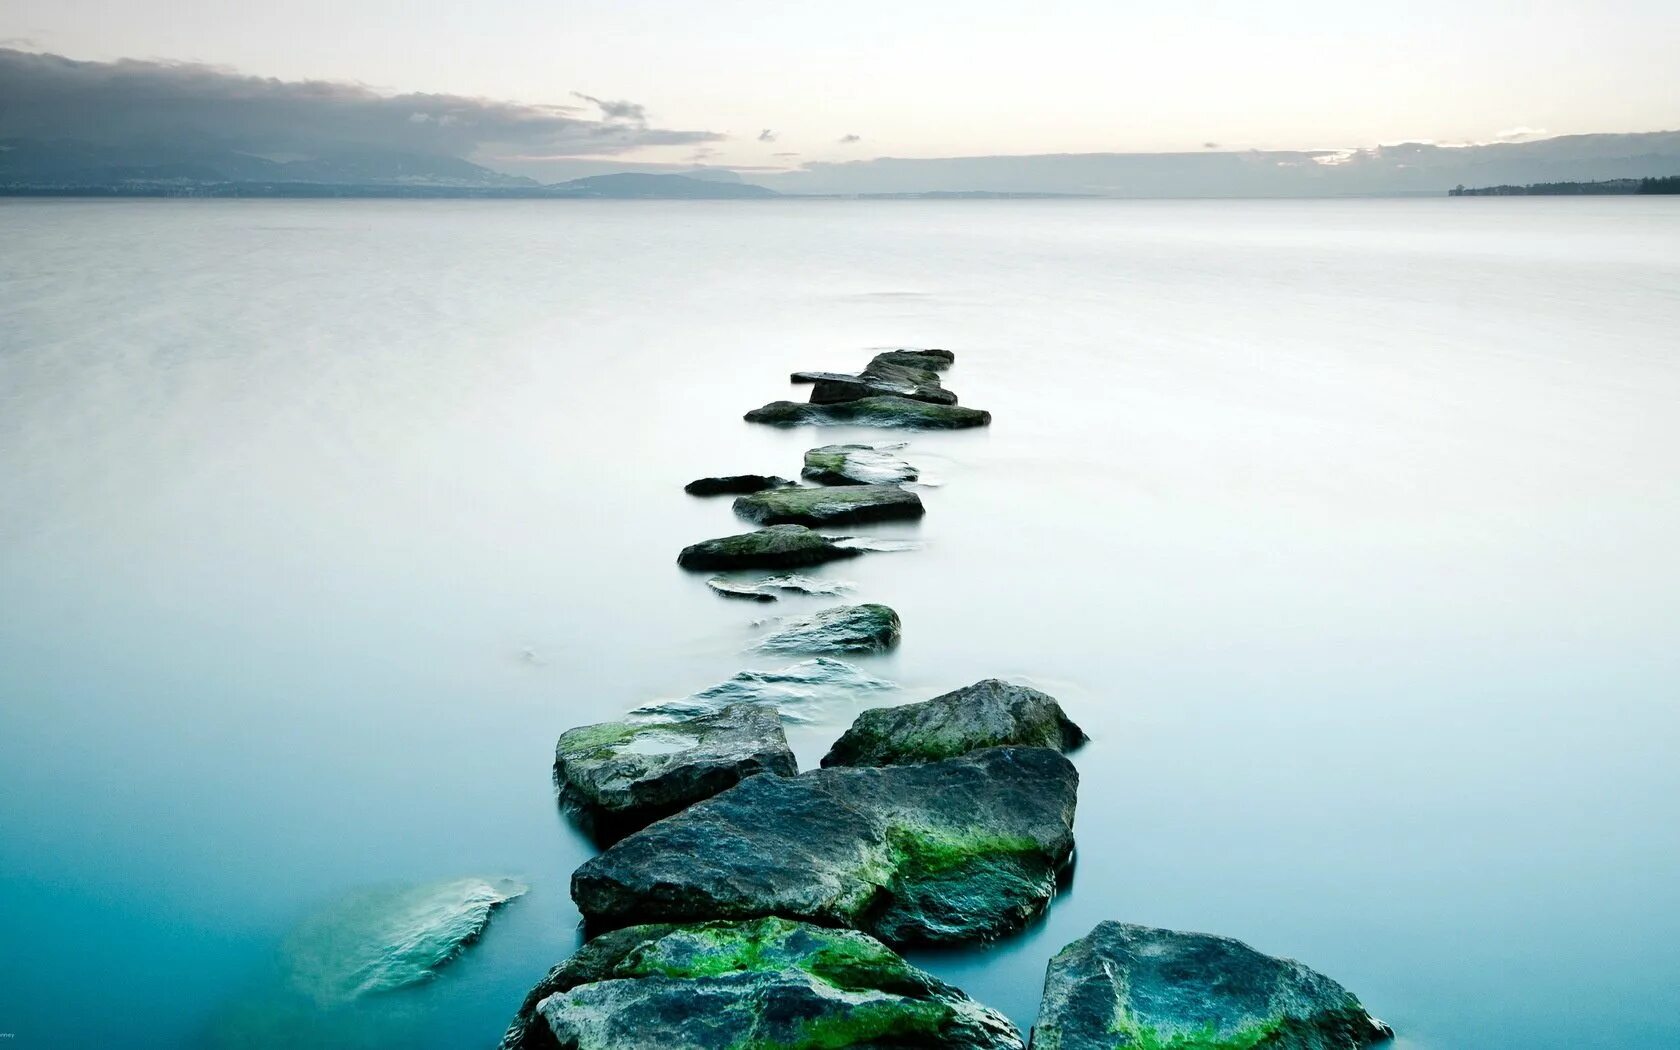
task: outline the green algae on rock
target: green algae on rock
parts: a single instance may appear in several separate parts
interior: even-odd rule
[[[1105,921],[1057,954],[1049,965],[1038,1023],[1032,1033],[1033,1050],[1354,1050],[1392,1038],[1393,1030],[1367,1013],[1358,999],[1339,984],[1297,962],[1264,955],[1245,944],[1229,938]]]
[[[762,773],[789,776],[798,770],[775,709],[761,704],[736,704],[689,718],[655,722],[612,722],[576,728],[562,735],[557,742],[554,774],[563,807],[598,841],[609,842],[735,785],[744,778]]]
[[[829,404],[818,404],[778,401],[748,412],[744,417],[747,421],[779,425],[856,425],[916,429],[958,429],[990,425],[992,415],[986,411],[952,405],[939,405],[896,396],[871,396],[856,400]]]
[[[926,511],[917,493],[892,484],[856,484],[840,486],[786,488],[740,496],[733,503],[733,509],[739,516],[761,524],[799,524],[808,526],[921,518]]]
[[[811,616],[788,623],[758,644],[759,649],[771,652],[839,653],[858,653],[883,651],[897,644],[901,634],[901,622],[896,611],[877,602],[858,605],[839,606],[823,610]]]
[[[943,760],[984,748],[1007,745],[1046,747],[1068,752],[1086,740],[1084,732],[1067,717],[1055,699],[1037,690],[991,678],[922,702],[863,711],[822,760],[824,766],[884,766]]]
[[[1019,928],[1045,909],[1071,856],[1078,775],[1068,759],[1052,749],[1002,747],[936,763],[878,768],[828,768],[789,777],[755,777],[620,841],[573,873],[572,896],[593,930],[639,923],[778,915],[828,925],[862,929],[893,945],[987,940]]]
[[[892,455],[887,451],[902,448],[902,444],[879,447],[862,444],[832,444],[809,450],[805,453],[802,474],[804,478],[824,485],[891,484],[916,481],[919,476],[918,470],[907,462]]]
[[[1022,1050],[1020,1035],[1005,1018],[907,962],[875,939],[854,931],[828,929],[779,918],[633,927],[598,937],[552,971],[530,992],[502,1041],[501,1050],[839,1050],[850,1047],[940,1047],[955,1050]]]
[[[856,556],[862,551],[839,545],[833,540],[803,526],[790,524],[773,526],[748,533],[703,541],[684,548],[678,558],[678,564],[685,568],[699,570],[720,570],[758,568],[796,568]]]
[[[690,495],[705,496],[728,494],[744,494],[793,485],[793,481],[775,476],[746,474],[702,478],[689,482],[683,490]]]

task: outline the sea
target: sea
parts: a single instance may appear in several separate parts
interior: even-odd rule
[[[805,769],[866,705],[909,702],[994,676],[1050,692],[1085,730],[1073,877],[1039,923],[998,943],[910,958],[1029,1027],[1049,957],[1105,919],[1228,935],[1333,976],[1399,1032],[1398,1050],[1675,1048],[1680,1030],[1680,198],[1467,198],[1303,201],[513,201],[11,200],[0,202],[0,1037],[7,1048],[274,1045],[491,1048],[528,988],[582,942],[567,880],[595,848],[557,809],[550,771],[558,733],[798,659],[752,648],[774,622],[837,602],[793,594],[770,606],[722,599],[674,560],[685,544],[745,530],[727,500],[684,495],[693,477],[750,472],[795,476],[806,448],[838,441],[905,444],[928,513],[919,523],[852,528],[890,547],[817,572],[901,613],[902,645],[848,662],[895,687],[830,698],[787,726]],[[269,1016],[277,954],[304,919],[366,887],[509,876],[531,887],[438,977],[348,1020]],[[952,349],[947,385],[995,420],[980,431],[914,432],[754,425],[744,411],[807,392],[787,379],[796,369],[855,370],[882,347]]]

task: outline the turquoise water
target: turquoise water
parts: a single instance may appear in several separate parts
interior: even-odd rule
[[[859,664],[917,698],[988,676],[1015,677],[1056,694],[1086,730],[1076,878],[1042,924],[991,949],[918,959],[1027,1025],[1047,957],[1104,917],[1222,933],[1305,961],[1348,985],[1414,1049],[1680,1045],[1680,647],[1679,359],[1680,203],[1655,199],[1533,199],[1334,202],[0,202],[0,1030],[14,1047],[207,1045],[223,1019],[259,1003],[282,938],[307,913],[366,885],[477,874],[514,876],[532,885],[463,959],[392,1007],[405,1046],[489,1046],[527,988],[578,942],[565,882],[590,849],[555,813],[548,773],[559,731],[791,659],[747,653],[759,618],[833,603],[794,597],[774,609],[719,599],[672,563],[683,544],[735,530],[727,502],[687,498],[680,485],[704,473],[794,472],[805,447],[880,435],[751,427],[740,412],[793,391],[787,371],[859,366],[878,345],[948,346],[960,355],[948,384],[997,418],[987,432],[913,435],[903,455],[935,480],[921,524],[868,530],[925,544],[823,570],[902,613],[903,647]],[[808,766],[848,721],[841,712],[791,733]],[[320,1045],[379,1039],[379,1016]]]

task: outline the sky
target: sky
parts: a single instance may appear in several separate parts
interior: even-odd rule
[[[99,61],[128,58],[204,63],[251,76],[353,83],[380,95],[429,93],[548,107],[575,117],[669,133],[619,137],[596,155],[537,141],[487,144],[475,158],[533,174],[558,173],[590,158],[759,170],[889,157],[1265,149],[1342,149],[1406,141],[1494,143],[1575,133],[1652,131],[1680,125],[1680,7],[1671,0],[1416,2],[1163,3],[967,0],[962,5],[851,0],[844,4],[757,0],[489,0],[472,4],[426,0],[302,0],[275,5],[232,0],[7,0],[0,8],[0,46]]]

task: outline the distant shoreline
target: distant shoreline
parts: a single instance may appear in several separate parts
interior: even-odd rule
[[[1680,194],[1680,175],[1666,177],[1617,179],[1588,182],[1564,182],[1538,183],[1521,186],[1503,185],[1475,188],[1460,186],[1448,191],[1448,196],[1561,196],[1614,195],[1669,195]]]

